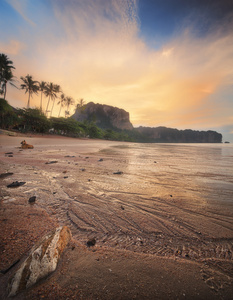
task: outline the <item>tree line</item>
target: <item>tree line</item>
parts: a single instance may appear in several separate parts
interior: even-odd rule
[[[15,68],[12,61],[8,57],[6,54],[2,53],[0,55],[0,94],[3,95],[3,99],[6,99],[7,89],[7,85],[8,83],[12,85],[18,89],[24,90],[26,94],[28,94],[27,104],[27,108],[30,108],[31,100],[34,94],[38,95],[40,92],[40,110],[44,112],[47,117],[51,117],[53,112],[54,106],[57,99],[57,105],[59,105],[59,109],[58,118],[60,116],[62,109],[65,109],[65,117],[68,117],[70,114],[70,109],[75,103],[73,98],[64,94],[60,86],[51,82],[37,81],[29,74],[24,77],[22,75],[20,78],[21,82],[20,87],[17,87],[14,82],[16,81],[16,77],[13,75],[13,71]],[[77,109],[84,104],[84,100],[82,98],[77,105]],[[45,109],[43,102],[43,96],[47,97],[47,104]]]

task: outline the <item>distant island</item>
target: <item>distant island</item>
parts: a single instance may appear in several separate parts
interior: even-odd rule
[[[184,130],[180,130],[171,128],[163,127],[142,127],[134,128],[131,122],[130,123],[129,113],[122,109],[108,105],[96,104],[92,102],[88,103],[75,111],[74,115],[70,116],[75,120],[81,122],[94,122],[98,127],[102,129],[121,130],[127,131],[129,135],[134,137],[137,141],[144,142],[184,143],[222,143],[222,134],[215,131],[199,131],[188,129]]]

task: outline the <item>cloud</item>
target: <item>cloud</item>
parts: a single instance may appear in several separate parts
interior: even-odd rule
[[[53,17],[44,20],[47,26],[45,31],[29,37],[24,56],[19,56],[17,61],[19,77],[29,73],[39,80],[51,81],[61,86],[65,94],[70,95],[75,99],[84,98],[85,102],[92,101],[117,106],[130,112],[131,119],[134,125],[198,127],[216,123],[222,124],[229,119],[229,104],[227,100],[223,107],[219,108],[218,99],[221,99],[222,90],[232,82],[233,76],[233,35],[231,31],[216,30],[207,35],[200,37],[193,35],[191,30],[187,29],[181,31],[159,49],[154,49],[147,45],[140,35],[140,25],[137,14],[137,1],[114,0],[78,1],[66,1],[59,0],[52,1]],[[34,105],[39,102],[39,98],[34,97]],[[15,5],[16,2],[8,0]]]
[[[35,24],[31,19],[27,17],[26,12],[26,10],[28,2],[27,0],[20,0],[22,1],[14,0],[4,0],[16,10],[14,11],[17,11],[26,22],[33,26],[35,26]]]
[[[11,40],[7,43],[4,43],[0,42],[0,48],[3,53],[7,53],[9,55],[14,55],[14,56],[19,54],[20,53],[23,48],[24,50],[25,45],[21,42],[17,40]]]

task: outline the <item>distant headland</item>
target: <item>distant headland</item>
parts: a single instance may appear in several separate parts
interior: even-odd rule
[[[215,131],[199,131],[188,129],[184,130],[180,130],[171,128],[163,127],[142,127],[134,128],[130,120],[129,113],[122,109],[111,106],[90,102],[75,111],[71,118],[77,121],[82,122],[94,122],[99,128],[104,129],[119,130],[130,131],[137,141],[144,142],[156,142],[179,143],[222,143],[222,134]]]

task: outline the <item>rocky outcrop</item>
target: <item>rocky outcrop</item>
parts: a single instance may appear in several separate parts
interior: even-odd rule
[[[171,128],[161,127],[155,127],[157,128],[149,127],[139,127],[135,129],[138,132],[147,139],[147,141],[153,142],[184,143],[221,143],[222,141],[222,134],[218,133],[214,131],[197,131],[188,129],[184,130],[179,130]]]
[[[8,289],[9,291],[9,297],[14,296],[20,292],[30,287],[36,283],[43,278],[47,277],[51,273],[56,269],[58,261],[62,253],[65,248],[71,237],[71,233],[68,227],[64,226],[58,228],[54,231],[43,238],[41,242],[33,247],[29,255],[16,272],[10,281]]]
[[[89,102],[89,103],[85,105],[81,108],[77,109],[75,113],[72,117],[74,119],[81,122],[85,121],[85,120],[90,122],[92,121],[99,127],[103,129],[113,129],[115,128],[125,130],[131,130],[133,129],[133,125],[131,123],[129,119],[129,113],[122,109],[108,105],[96,104],[92,102]]]

